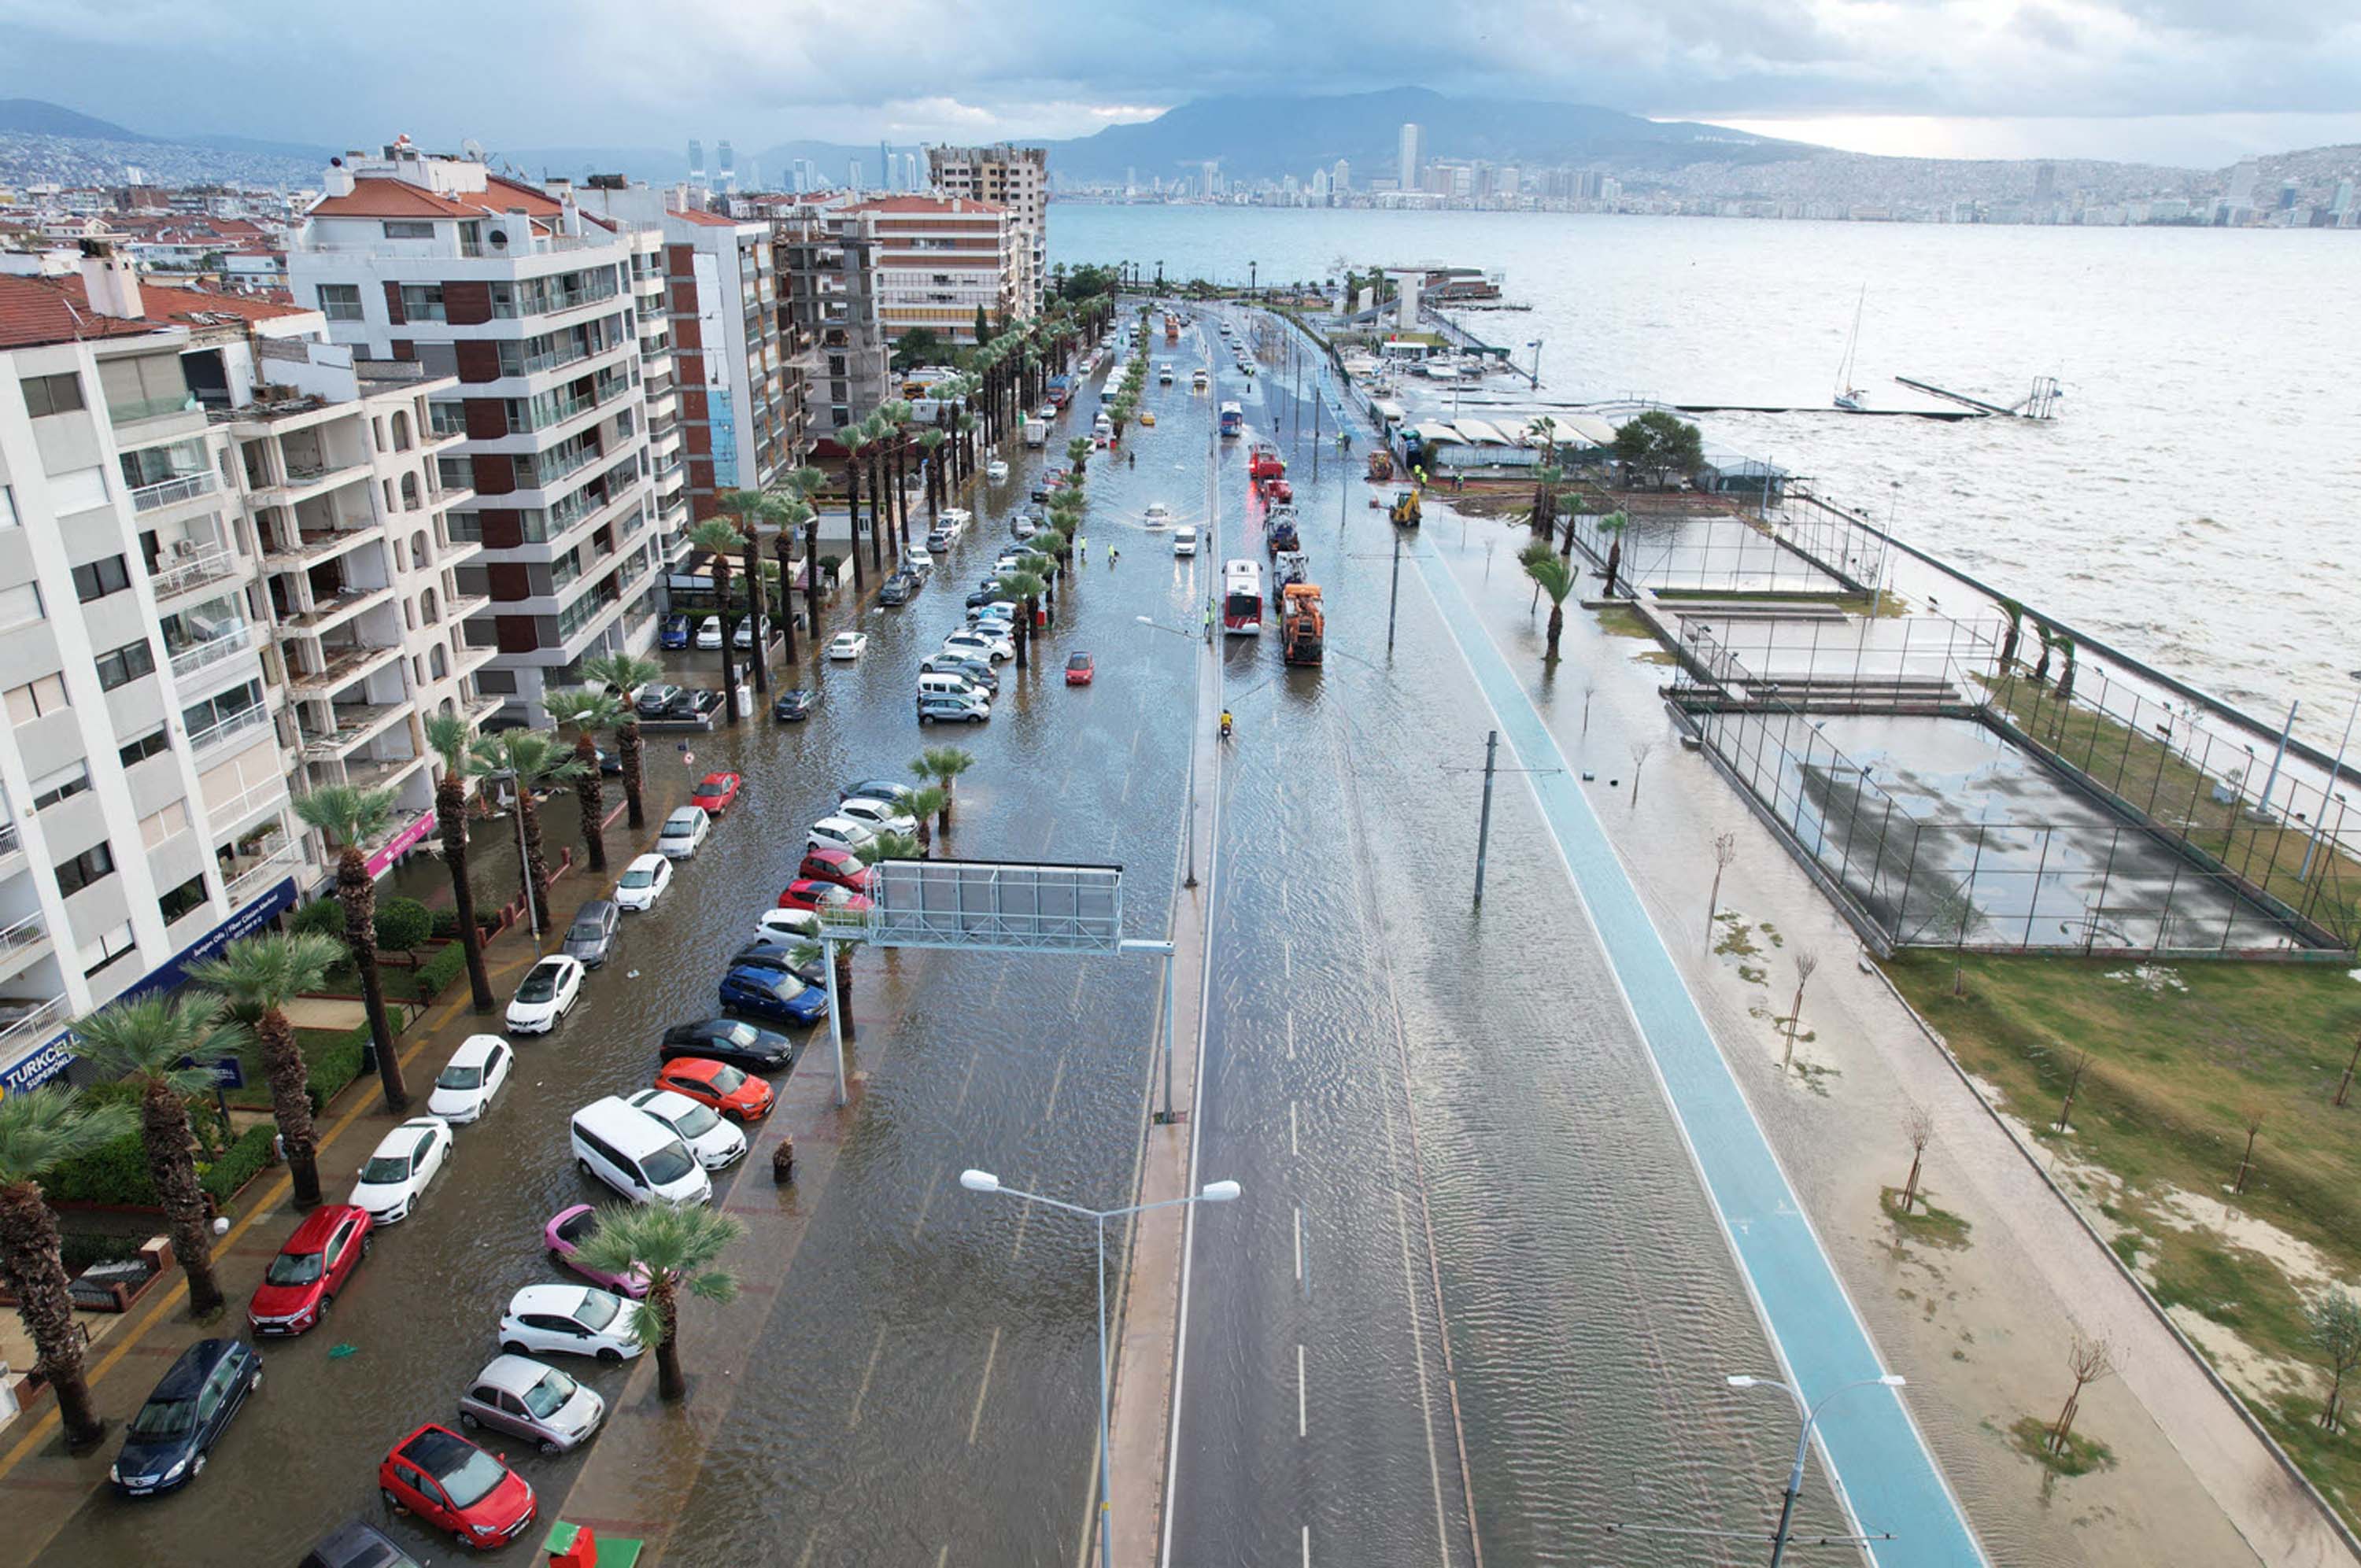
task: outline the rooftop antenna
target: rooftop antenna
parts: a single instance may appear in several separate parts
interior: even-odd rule
[[[480,141],[471,137],[462,142],[462,151],[472,162],[484,163],[487,158],[486,150]]]

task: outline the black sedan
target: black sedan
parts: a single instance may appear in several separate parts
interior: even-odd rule
[[[659,1047],[662,1059],[689,1057],[716,1060],[748,1070],[768,1072],[783,1070],[793,1063],[793,1044],[786,1036],[734,1019],[713,1018],[667,1028]]]
[[[826,979],[827,959],[816,954],[799,962],[794,956],[799,948],[818,946],[770,938],[759,938],[745,944],[730,959],[730,967],[751,966],[775,970],[792,974],[810,985],[824,985]]]
[[[126,1440],[108,1477],[126,1496],[147,1496],[174,1489],[202,1475],[211,1450],[262,1378],[261,1362],[252,1346],[235,1338],[210,1338],[194,1343],[168,1370],[126,1428]]]
[[[807,719],[820,703],[821,692],[815,688],[791,688],[781,692],[774,703],[774,718],[780,721],[797,722]]]

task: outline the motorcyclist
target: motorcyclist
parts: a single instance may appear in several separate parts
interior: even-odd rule
[[[1233,717],[1229,709],[1224,708],[1220,715],[1220,736],[1225,740],[1231,737],[1233,727]]]

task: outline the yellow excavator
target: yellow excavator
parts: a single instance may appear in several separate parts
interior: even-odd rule
[[[1420,525],[1422,512],[1419,486],[1413,485],[1396,491],[1389,510],[1389,521],[1396,525],[1412,527]]]

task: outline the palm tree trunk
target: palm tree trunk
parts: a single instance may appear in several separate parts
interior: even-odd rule
[[[70,1452],[86,1452],[99,1444],[106,1427],[93,1407],[86,1379],[83,1336],[74,1319],[69,1277],[62,1266],[58,1225],[36,1182],[21,1181],[0,1189],[0,1277],[18,1302],[17,1311],[33,1343],[36,1358],[33,1368],[56,1393],[66,1446]]]
[[[537,804],[528,784],[522,779],[516,782],[519,789],[519,816],[525,850],[525,886],[531,906],[529,916],[544,932],[551,928],[550,876],[544,850]]]
[[[483,955],[481,932],[477,924],[470,880],[469,851],[464,785],[456,775],[447,772],[435,791],[438,823],[444,856],[452,882],[458,938],[467,958],[472,1004],[477,1013],[489,1013],[496,1004]],[[308,1208],[319,1201],[315,1177],[311,1202],[298,1205]],[[288,1129],[283,1113],[280,1120],[282,1133]]]
[[[821,585],[820,581],[818,545],[818,524],[816,513],[814,520],[807,525],[805,551],[807,581],[806,591],[806,611],[808,630],[816,648],[818,641]]]
[[[741,571],[745,580],[748,612],[752,621],[750,663],[757,693],[767,693],[769,688],[767,650],[763,633],[765,591],[761,572],[760,543],[750,528],[742,536],[746,540],[741,554]]]
[[[598,768],[595,739],[587,731],[577,736],[576,761],[584,772],[573,784],[581,817],[581,832],[587,853],[588,871],[603,873],[607,869],[607,857],[603,839],[603,783]]]
[[[774,553],[779,572],[778,617],[783,641],[783,660],[791,666],[797,657],[792,582],[792,530],[782,528],[774,537]]]
[[[142,1140],[149,1175],[166,1215],[173,1248],[188,1280],[191,1316],[203,1320],[221,1309],[225,1302],[214,1271],[211,1239],[203,1193],[195,1173],[187,1106],[181,1097],[162,1082],[151,1081],[145,1086],[140,1107]]]
[[[895,447],[894,455],[895,502],[899,518],[900,541],[906,551],[909,537],[910,510],[906,483],[909,444],[906,435]]]
[[[864,465],[870,490],[870,531],[871,567],[882,576],[885,569],[883,564],[883,550],[884,525],[884,495],[877,454],[873,450]]]
[[[852,969],[849,944],[836,943],[829,945],[833,948],[834,986],[837,995],[840,1031],[846,1041],[857,1037],[852,999]]]
[[[734,727],[738,721],[734,690],[737,683],[734,651],[734,630],[729,623],[728,610],[730,600],[730,559],[725,551],[715,554],[715,572],[717,609],[722,623],[720,646],[721,692],[726,724]]]
[[[374,940],[375,886],[358,846],[347,845],[340,855],[336,881],[337,895],[345,910],[347,945],[359,976],[379,1076],[388,1109],[397,1114],[406,1111],[410,1103],[390,1027]]]
[[[1560,657],[1560,640],[1565,620],[1562,602],[1554,602],[1553,611],[1547,626],[1547,641],[1545,657],[1548,661],[1554,662]]]
[[[660,1398],[669,1403],[684,1399],[688,1390],[679,1354],[677,1326],[677,1303],[675,1286],[669,1276],[659,1276],[650,1288],[649,1301],[662,1321],[663,1331],[656,1348]]]
[[[316,1137],[308,1090],[308,1069],[295,1040],[292,1025],[283,1013],[275,1008],[262,1014],[255,1025],[258,1049],[271,1093],[274,1114],[289,1167],[294,1208],[304,1212],[318,1206],[323,1199],[316,1161]]]
[[[635,717],[627,713],[626,721],[618,727],[617,735],[628,809],[627,822],[630,828],[637,831],[645,826],[642,734]]]
[[[1023,624],[1015,629],[1015,666],[1021,672],[1028,668],[1029,663],[1028,653],[1032,618],[1031,605],[1036,601],[1029,598],[1026,601],[1028,607],[1023,618]]]
[[[1605,576],[1606,580],[1605,598],[1615,598],[1615,589],[1621,552],[1620,538],[1619,534],[1610,541]]]

